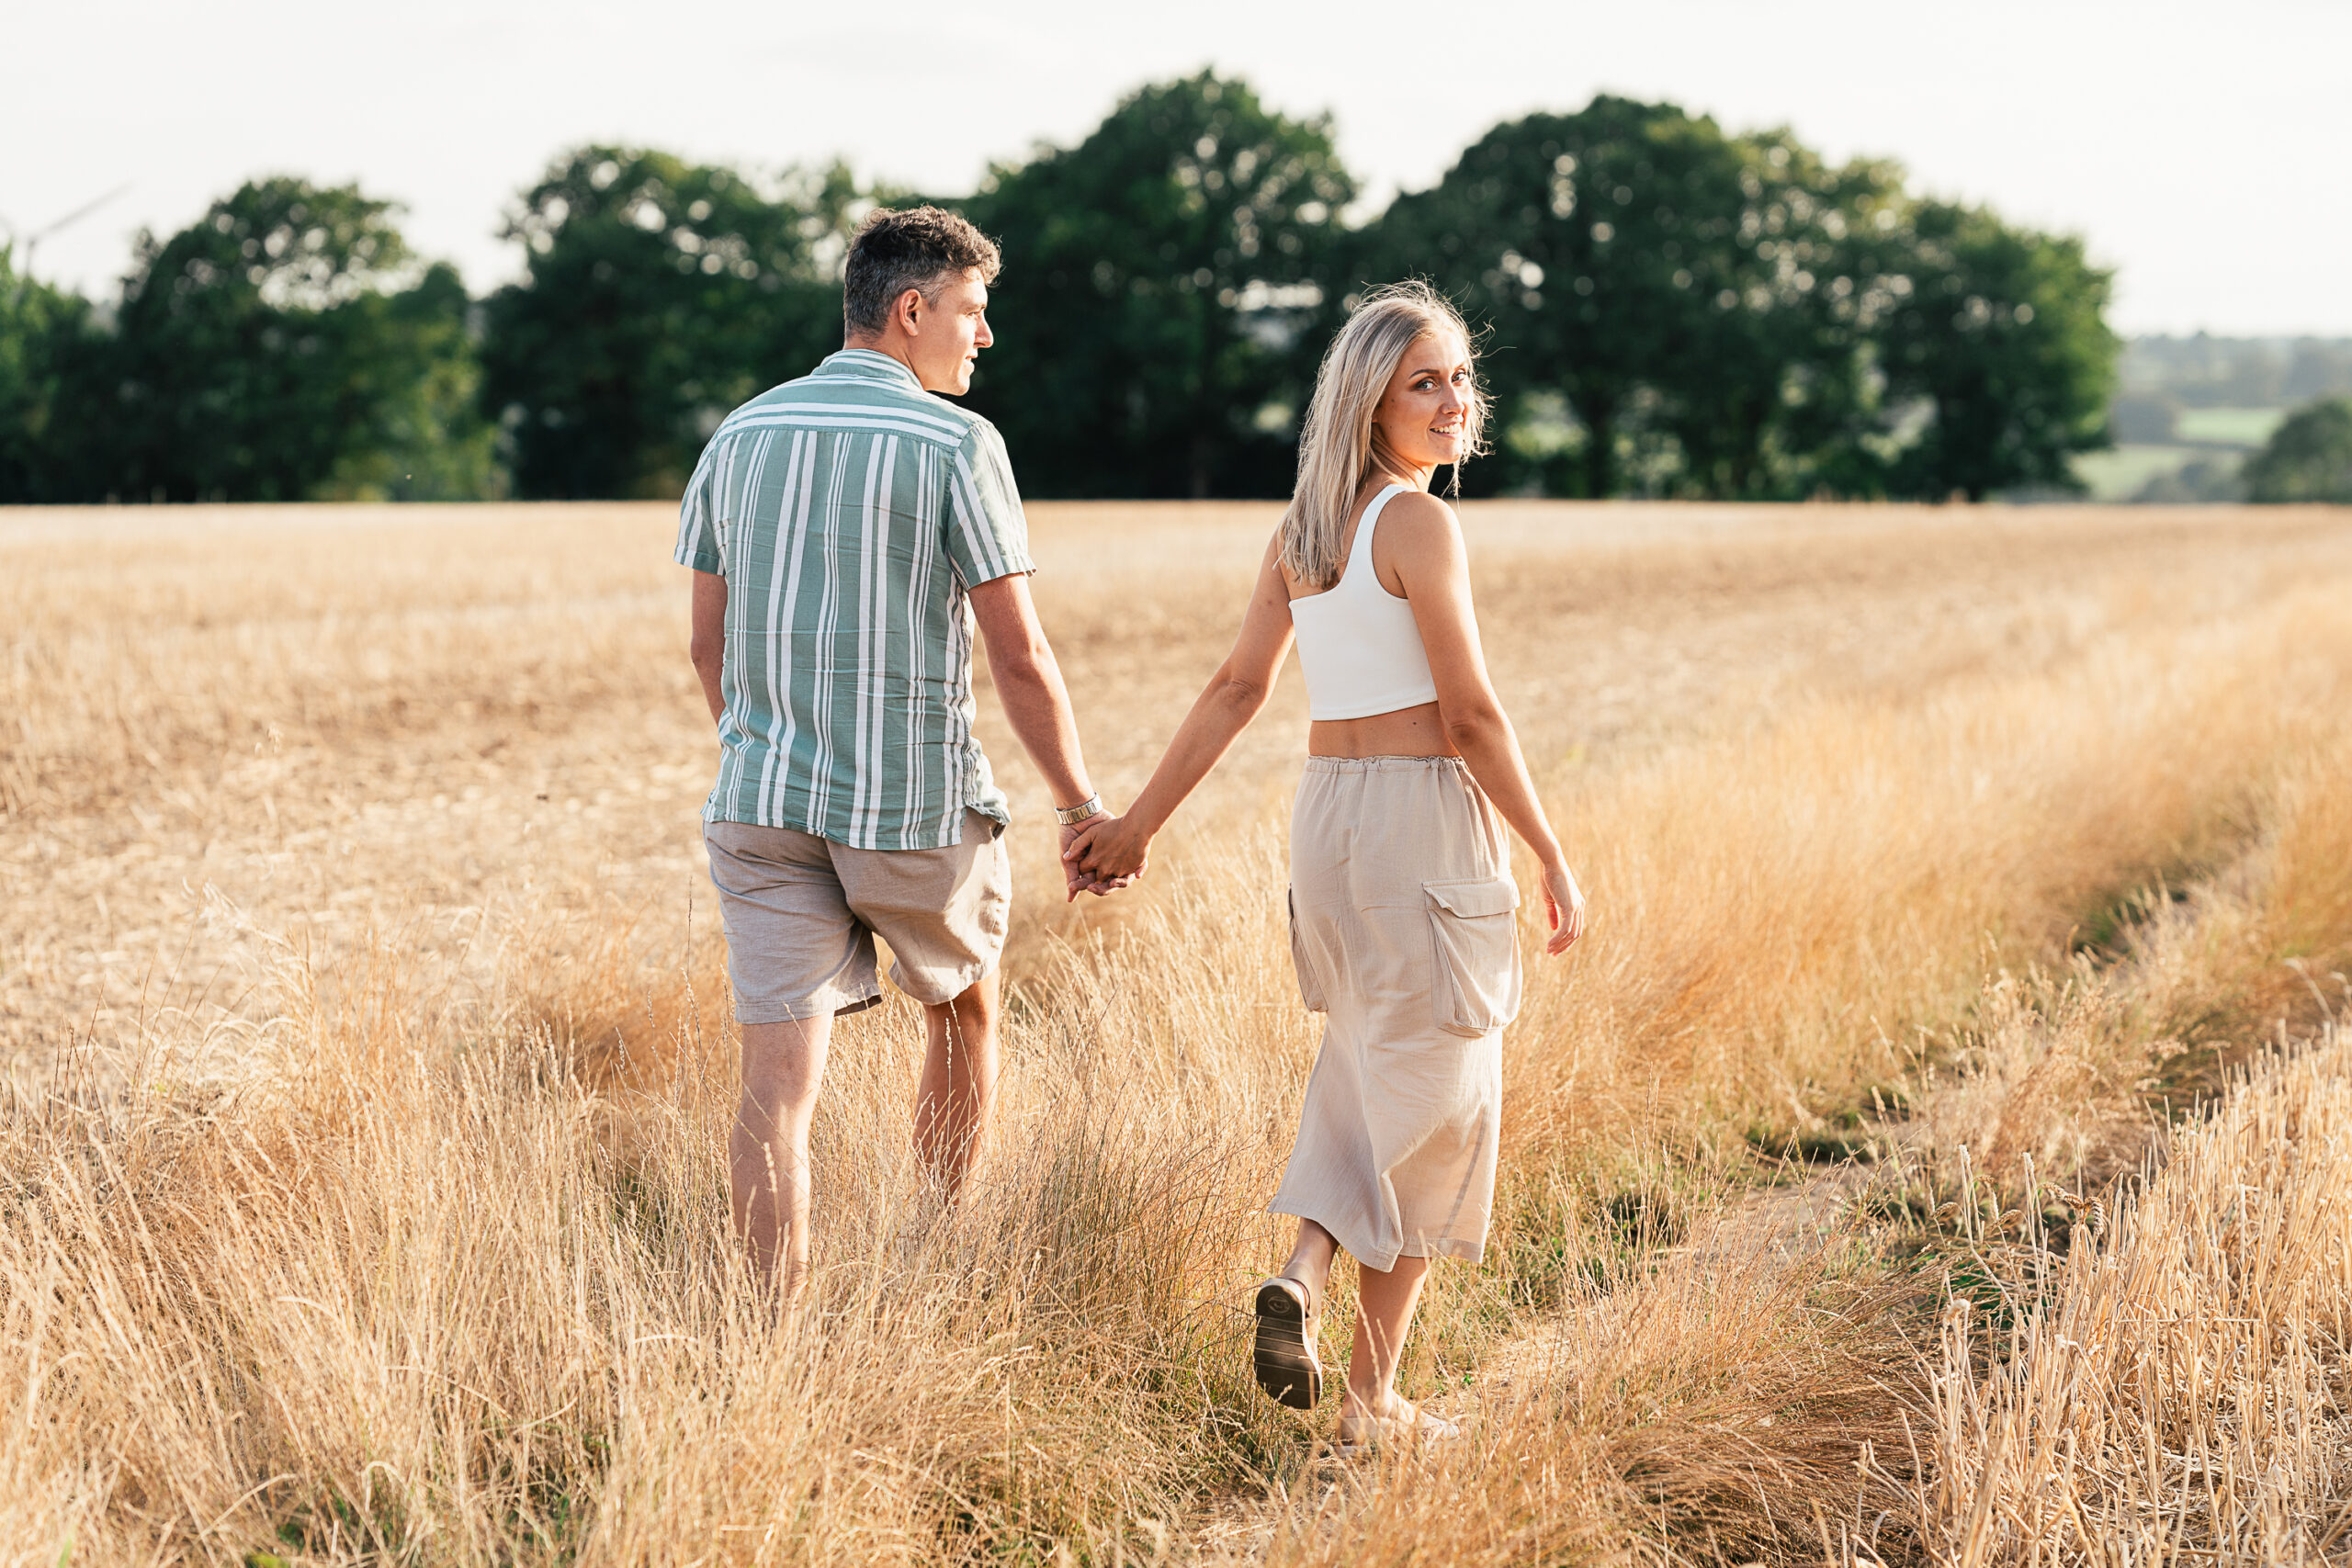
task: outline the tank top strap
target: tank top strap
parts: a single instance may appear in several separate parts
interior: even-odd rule
[[[1402,484],[1392,483],[1381,491],[1367,506],[1359,523],[1356,536],[1351,545],[1349,559],[1342,574],[1343,578],[1353,575],[1354,569],[1359,559],[1365,561],[1367,572],[1373,570],[1370,564],[1372,542],[1378,517],[1389,500],[1408,488]]]

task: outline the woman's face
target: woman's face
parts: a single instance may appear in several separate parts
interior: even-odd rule
[[[1373,420],[1399,460],[1422,468],[1455,463],[1462,455],[1466,418],[1473,398],[1473,373],[1468,347],[1459,333],[1445,331],[1423,334],[1409,345],[1374,411]]]

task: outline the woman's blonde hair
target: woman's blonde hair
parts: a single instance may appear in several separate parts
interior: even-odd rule
[[[1280,562],[1296,581],[1311,589],[1328,589],[1344,571],[1344,532],[1357,492],[1374,464],[1397,468],[1372,416],[1409,346],[1424,335],[1451,331],[1470,345],[1470,332],[1450,299],[1417,278],[1368,292],[1338,333],[1323,358],[1302,432],[1295,489],[1280,530]],[[1464,461],[1482,451],[1487,401],[1474,372],[1460,452]],[[1456,463],[1453,490],[1458,495],[1460,465]]]

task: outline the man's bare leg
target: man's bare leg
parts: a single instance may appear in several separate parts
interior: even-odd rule
[[[809,1260],[809,1128],[826,1061],[832,1018],[828,1014],[803,1021],[743,1026],[742,1034],[742,1097],[729,1141],[730,1184],[734,1226],[759,1280],[781,1286],[780,1298],[788,1303],[805,1286]]]
[[[998,975],[992,971],[949,1002],[925,1007],[928,1044],[914,1116],[914,1137],[919,1158],[947,1197],[953,1201],[985,1149],[999,1067],[996,1032],[999,994]]]

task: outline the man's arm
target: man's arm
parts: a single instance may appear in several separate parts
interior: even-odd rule
[[[968,596],[988,656],[992,677],[1010,725],[1040,772],[1057,807],[1077,806],[1095,795],[1084,764],[1067,691],[1051,648],[1036,617],[1025,573],[1016,572],[972,587]],[[1072,866],[1065,866],[1070,897],[1086,889],[1102,893],[1125,883],[1102,881]],[[1058,836],[1065,848],[1075,829],[1064,829]]]
[[[718,574],[697,570],[694,572],[691,616],[690,659],[699,677],[715,726],[720,721],[724,709],[721,681],[728,590],[725,579]]]
[[[1092,795],[1064,682],[1034,607],[1025,573],[1012,573],[970,589],[969,599],[988,656],[994,682],[1013,730],[1042,773],[1057,807],[1075,806]]]

